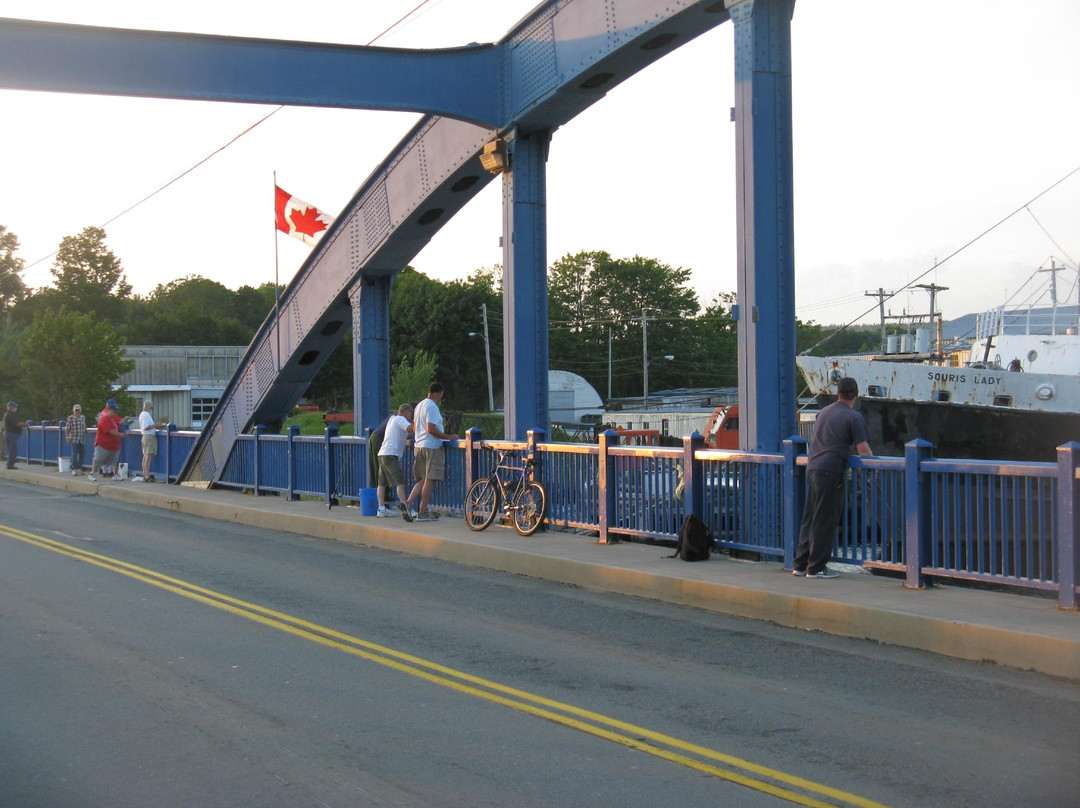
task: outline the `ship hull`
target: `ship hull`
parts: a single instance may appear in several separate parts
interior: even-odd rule
[[[855,408],[863,413],[871,432],[871,450],[878,455],[902,456],[906,442],[919,438],[933,444],[936,457],[1056,462],[1056,447],[1071,441],[1080,441],[1080,382],[1074,377],[1052,374],[1016,373],[881,361],[844,357],[799,357],[799,366],[812,389],[817,390],[819,405],[835,401],[834,377],[851,376],[859,383],[860,395]],[[1048,399],[1040,399],[1049,389],[1053,395]]]

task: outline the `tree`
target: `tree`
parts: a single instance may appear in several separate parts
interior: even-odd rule
[[[610,346],[614,396],[638,395],[643,391],[643,362],[667,355],[682,357],[693,342],[693,321],[700,308],[695,292],[689,288],[690,270],[672,267],[650,258],[613,259],[607,252],[597,251],[565,256],[554,263],[548,273],[551,367],[573,371],[587,378],[598,389],[604,389],[609,365],[608,354]],[[680,366],[661,362],[650,367],[650,388],[680,384]],[[647,338],[648,358],[643,356],[643,343]]]
[[[464,281],[441,283],[411,269],[407,269],[398,275],[392,288],[390,322],[390,357],[393,365],[424,350],[439,358],[435,377],[445,385],[447,404],[455,409],[487,409],[487,379],[483,340],[468,334],[483,332],[482,305],[486,303],[489,316],[489,331],[493,354],[493,374],[501,369],[501,327],[499,315],[502,305],[501,298],[495,290],[495,270],[479,270]],[[497,377],[494,384],[502,384]]]
[[[691,362],[689,368],[679,361],[679,368],[687,370],[686,385],[690,387],[735,387],[738,383],[738,347],[737,324],[731,312],[736,298],[735,292],[719,293],[714,300],[695,321],[695,340],[682,352]]]
[[[114,253],[105,246],[105,230],[95,227],[87,227],[77,236],[69,236],[62,239],[51,273],[55,279],[55,288],[49,296],[51,304],[84,314],[95,313],[97,317],[115,323],[120,322],[125,300],[130,296],[132,288],[127,282],[119,260]]]
[[[125,395],[114,390],[112,386],[121,376],[134,368],[134,361],[124,359],[123,342],[109,323],[100,321],[97,317],[61,308],[58,313],[48,309],[37,317],[18,343],[23,380],[29,405],[23,412],[35,414],[37,419],[58,420],[66,416],[73,403],[82,402],[90,413],[112,396],[124,404]]]
[[[13,233],[8,232],[5,226],[0,225],[0,315],[4,314],[14,305],[26,297],[27,290],[21,276],[24,265],[24,259],[14,256],[19,247],[18,237]]]
[[[436,355],[421,349],[412,357],[406,356],[393,367],[390,387],[391,407],[395,408],[402,403],[416,403],[427,397],[429,384],[435,380],[438,361]]]

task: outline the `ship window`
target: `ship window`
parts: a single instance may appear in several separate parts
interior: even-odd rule
[[[866,393],[866,397],[883,398],[886,396],[886,390],[884,386],[880,385],[868,385]]]
[[[995,395],[993,402],[993,406],[1007,407],[1011,407],[1013,399],[1011,395]]]
[[[951,398],[951,392],[946,390],[939,390],[934,392],[934,400],[938,402],[948,402]]]
[[[1029,350],[1028,355],[1027,353],[1027,358],[1029,362],[1033,362],[1037,359],[1038,355],[1037,350]]]

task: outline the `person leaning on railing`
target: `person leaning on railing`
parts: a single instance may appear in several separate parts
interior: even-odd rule
[[[7,404],[7,410],[4,420],[5,438],[4,442],[8,469],[15,469],[18,450],[18,442],[23,429],[28,425],[25,421],[19,421],[16,413],[18,406],[16,402],[10,400]]]
[[[870,455],[869,430],[861,414],[853,410],[859,388],[856,379],[845,377],[837,382],[838,400],[818,412],[807,458],[807,494],[792,574],[809,578],[837,578],[839,573],[828,569],[827,562],[832,555],[836,532],[842,513],[844,499],[843,485],[847,459],[854,451],[861,455]]]

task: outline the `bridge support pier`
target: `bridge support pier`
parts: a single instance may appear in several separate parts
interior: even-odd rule
[[[394,275],[361,278],[350,291],[350,302],[352,306],[353,354],[354,435],[362,435],[365,427],[378,425],[390,411],[390,370],[389,347],[390,325],[390,289]]]
[[[546,253],[546,164],[551,134],[548,130],[526,134],[516,133],[507,141],[511,168],[503,176],[504,340],[504,369],[505,435],[509,440],[525,440],[528,430],[536,428],[549,429],[547,266]]]
[[[795,0],[726,0],[734,27],[736,91],[735,96],[738,271],[737,275],[740,423],[740,448],[746,451],[778,452],[784,438],[797,433],[794,359],[795,351],[791,65],[791,21]]]

